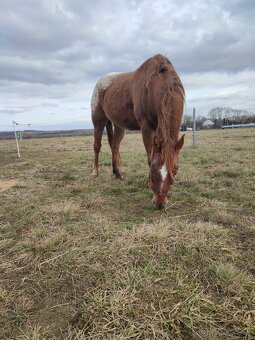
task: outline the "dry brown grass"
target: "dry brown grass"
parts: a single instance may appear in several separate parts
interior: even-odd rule
[[[91,166],[93,158],[91,137],[53,139],[23,140],[21,146],[21,160],[16,159],[15,143],[11,141],[0,141],[0,339],[74,339],[78,340],[93,339],[255,339],[255,280],[254,147],[254,129],[228,131],[199,131],[197,148],[191,148],[191,135],[187,133],[186,144],[181,156],[178,178],[170,193],[170,203],[164,211],[155,211],[151,204],[151,191],[145,186],[148,170],[140,134],[127,135],[121,148],[125,182],[114,180],[111,173],[109,149],[105,138],[100,160],[102,165],[99,178],[91,179]]]
[[[2,192],[8,190],[17,184],[17,181],[15,180],[1,180],[0,183],[0,192]]]

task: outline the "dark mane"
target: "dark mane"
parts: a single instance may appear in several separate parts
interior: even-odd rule
[[[178,131],[176,128],[176,116],[174,111],[175,105],[175,99],[181,99],[184,103],[185,99],[185,91],[182,83],[177,73],[173,67],[170,61],[165,57],[161,55],[157,55],[153,57],[158,62],[159,68],[164,69],[164,64],[168,65],[169,76],[165,79],[164,90],[164,95],[161,102],[161,109],[158,113],[158,124],[155,141],[156,145],[154,146],[161,148],[161,159],[162,163],[166,165],[168,171],[171,178],[175,177],[173,176],[173,157],[175,144],[177,140],[179,129],[179,124],[177,124]],[[154,72],[151,77],[150,83],[153,87],[153,77],[156,76],[156,72]]]

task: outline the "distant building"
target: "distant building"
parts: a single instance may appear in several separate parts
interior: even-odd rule
[[[210,120],[205,120],[202,125],[203,128],[210,128],[215,124]]]

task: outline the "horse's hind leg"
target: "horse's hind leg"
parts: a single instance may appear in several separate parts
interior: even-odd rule
[[[123,179],[123,176],[121,175],[120,168],[120,158],[119,149],[122,138],[123,139],[125,132],[125,130],[115,126],[114,131],[112,143],[112,162],[113,172],[116,176],[116,178]]]
[[[103,133],[107,120],[107,119],[103,111],[104,110],[97,109],[94,113],[92,117],[92,119],[94,126],[94,151],[95,155],[93,169],[92,176],[98,176],[98,172],[99,164],[98,165],[99,154],[101,147],[101,142]]]

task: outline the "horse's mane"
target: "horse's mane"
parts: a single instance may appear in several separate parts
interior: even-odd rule
[[[173,116],[173,104],[174,98],[178,96],[184,101],[185,99],[185,91],[182,83],[177,73],[168,59],[162,56],[159,56],[165,59],[164,62],[171,65],[172,69],[169,76],[166,80],[164,88],[164,94],[163,99],[161,103],[161,112],[158,112],[158,123],[157,132],[155,138],[156,147],[160,147],[160,154],[162,163],[165,164],[171,178],[174,179],[173,166],[173,157],[175,150],[175,145],[178,140],[174,140],[172,131],[171,130],[176,128],[173,123],[178,117]],[[178,131],[173,132],[178,135],[179,129],[180,127],[178,125]]]

